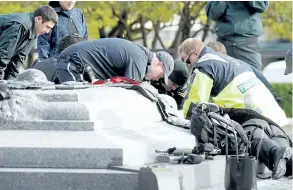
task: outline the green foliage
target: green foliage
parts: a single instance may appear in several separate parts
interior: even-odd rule
[[[131,25],[131,23],[136,22],[141,15],[146,22],[151,21],[156,22],[154,21],[168,22],[172,18],[174,13],[178,9],[175,2],[146,2],[128,1],[108,2],[100,1],[98,2],[78,2],[77,7],[83,10],[87,20],[89,33],[91,38],[98,38],[99,36],[98,30],[102,28],[113,28],[117,23],[119,19],[120,14],[125,10],[128,14],[126,25]]]
[[[287,117],[290,118],[292,118],[292,83],[275,83],[271,84],[273,88],[276,92],[278,96],[280,96],[284,103],[283,103],[282,107],[285,112]]]
[[[18,12],[28,12],[33,11],[38,7],[44,4],[42,3],[44,2],[34,1],[1,1],[0,4],[1,9],[0,10],[0,14],[6,14]]]
[[[165,23],[171,21],[174,17],[174,15],[182,15],[184,6],[187,4],[189,9],[189,13],[184,15],[192,19],[199,18],[198,20],[192,22],[195,23],[200,23],[203,25],[207,24],[207,18],[204,9],[205,1],[192,1],[188,2],[184,1],[78,1],[76,7],[82,9],[86,17],[89,33],[89,38],[95,39],[99,38],[99,30],[103,28],[110,30],[117,25],[120,15],[123,11],[127,11],[127,16],[126,23],[128,27],[140,29],[138,19],[143,17],[145,23],[149,22],[154,23]],[[263,17],[263,21],[264,27],[268,33],[270,38],[284,38],[292,40],[292,2],[288,1],[270,1],[270,5],[267,11],[264,12]],[[35,10],[39,6],[47,4],[47,1],[0,1],[0,14],[4,14],[18,12],[26,12]],[[138,34],[137,31],[131,34],[133,38],[136,38]]]
[[[290,39],[292,42],[292,1],[270,1],[269,9],[265,11],[262,18],[263,22],[265,28],[268,33],[270,39],[277,38],[286,39]]]
[[[177,6],[178,2],[158,1],[147,1],[141,2],[137,1],[133,1],[132,3],[131,1],[130,11],[132,15],[132,16],[136,17],[140,16],[144,17],[145,20],[147,20],[155,22],[160,21],[164,23],[170,21],[175,13],[179,11],[178,7]]]
[[[115,18],[112,13],[112,4],[117,2],[101,1],[92,1],[86,2],[88,1],[84,1],[76,3],[76,7],[81,9],[84,13],[86,20],[88,28],[89,36],[90,39],[95,39],[99,38],[99,32],[98,32],[102,27],[107,28],[111,28],[115,26],[119,18]]]

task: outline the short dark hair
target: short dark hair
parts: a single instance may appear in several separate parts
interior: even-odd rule
[[[55,24],[57,24],[58,20],[58,16],[56,12],[51,6],[47,5],[39,7],[34,11],[34,17],[36,17],[41,16],[43,20],[43,22],[47,22],[51,21]]]
[[[209,42],[206,46],[211,48],[215,51],[223,54],[227,54],[227,52],[225,46],[221,43],[217,41],[213,42]]]
[[[57,53],[60,54],[63,50],[72,45],[79,42],[85,41],[86,39],[78,34],[74,33],[76,34],[74,34],[67,36],[63,37],[60,42],[57,50]]]

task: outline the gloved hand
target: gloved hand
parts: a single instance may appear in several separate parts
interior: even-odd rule
[[[92,83],[96,81],[96,78],[93,70],[91,66],[87,65],[85,68],[83,76],[84,80],[88,81],[88,82]]]
[[[10,97],[10,94],[8,89],[7,88],[7,84],[5,82],[1,81],[0,84],[0,101],[7,99],[11,98]]]

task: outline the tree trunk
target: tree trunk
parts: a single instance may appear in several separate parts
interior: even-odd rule
[[[144,20],[142,16],[139,17],[140,23],[141,34],[142,36],[143,46],[147,47],[146,33],[145,30],[144,24],[145,24]]]
[[[159,34],[160,28],[160,21],[157,21],[154,28],[155,38],[158,40],[164,50],[166,48]]]
[[[104,27],[103,27],[98,30],[100,38],[106,38],[107,37]]]
[[[204,31],[202,38],[203,43],[206,39],[208,35],[208,33],[210,30],[211,21],[212,20],[208,19],[206,24],[203,29]]]
[[[119,15],[117,15],[113,7],[113,15],[119,18],[119,19],[116,26],[113,28],[109,34],[109,37],[112,37],[125,38],[132,41],[131,32],[129,28],[126,23],[127,23],[128,15],[127,11],[125,10]],[[126,30],[126,37],[124,37],[124,34]]]
[[[186,39],[185,37],[188,32],[189,35],[189,31],[185,31],[187,28],[188,30],[188,22],[190,25],[190,19],[189,21],[190,14],[190,10],[189,8],[190,2],[184,2],[184,6],[182,10],[180,15],[180,19],[178,29],[175,35],[175,37],[170,48],[177,48],[182,41]]]
[[[152,43],[152,48],[155,49],[156,49],[157,41],[158,41],[158,37],[154,31],[154,37]],[[159,26],[160,25],[156,22],[157,23],[153,23],[153,26],[155,32]]]

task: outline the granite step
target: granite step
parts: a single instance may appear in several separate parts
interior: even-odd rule
[[[33,121],[23,120],[25,121],[17,120],[0,120],[0,130],[48,130],[69,131],[93,131],[94,129],[94,122],[90,121],[76,120],[39,120]]]
[[[113,166],[122,166],[123,160],[123,151],[117,145],[101,136],[89,131],[33,131],[7,130],[5,131],[0,131],[0,167],[15,168],[70,168],[93,169],[104,169]]]
[[[0,189],[7,190],[95,190],[138,190],[138,174],[133,172],[128,172],[118,171],[103,169],[54,169],[44,168],[40,169],[32,168],[0,168]]]

